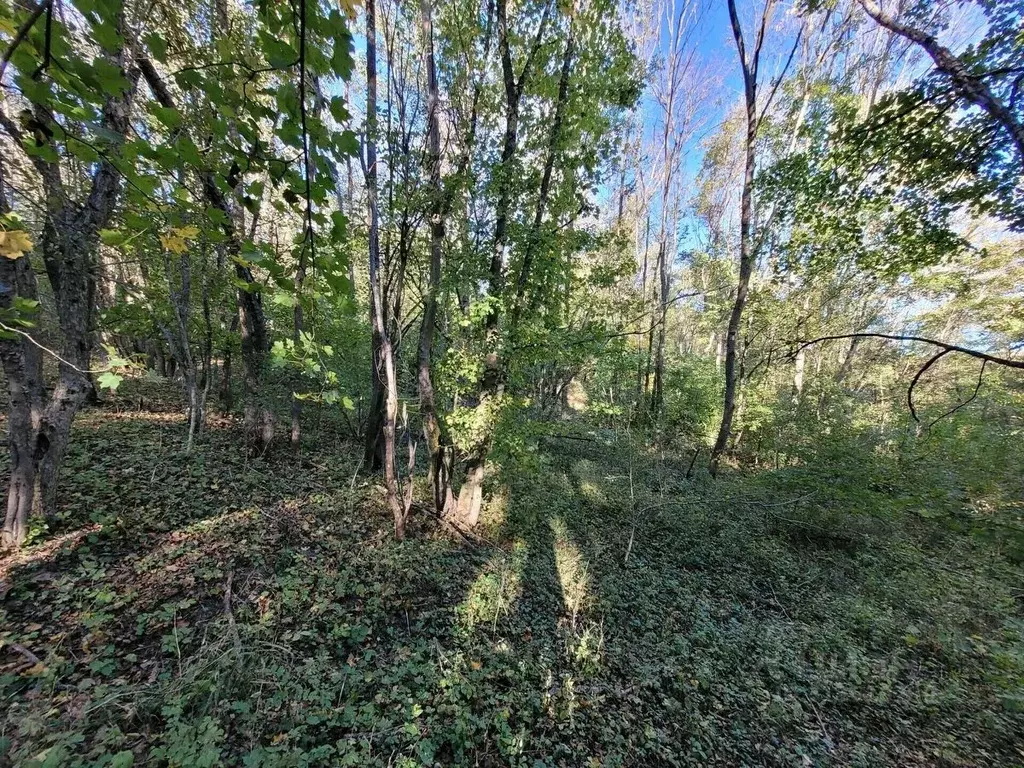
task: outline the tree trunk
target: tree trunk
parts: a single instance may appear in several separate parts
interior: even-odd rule
[[[222,411],[225,415],[230,414],[234,406],[234,394],[232,384],[232,352],[230,340],[226,338],[222,353],[221,376],[219,395]],[[232,318],[231,331],[234,332],[237,330],[237,314]]]
[[[667,249],[667,242],[663,234],[662,242],[659,246],[658,267],[659,312],[655,331],[654,354],[653,384],[651,398],[651,414],[656,417],[660,415],[664,404],[664,379],[666,334],[669,282],[669,277]]]
[[[221,225],[225,238],[224,244],[226,261],[233,263],[236,277],[246,285],[237,290],[237,318],[240,335],[243,370],[243,387],[245,402],[243,416],[245,439],[250,456],[262,456],[267,452],[273,440],[275,429],[275,417],[262,400],[261,380],[269,347],[265,316],[260,295],[251,270],[240,259],[245,235],[240,226],[240,220],[210,172],[201,172],[199,176],[207,199],[211,205],[223,213]],[[170,92],[149,59],[141,55],[138,59],[139,67],[151,91],[162,107],[174,108],[174,102]]]
[[[427,145],[430,161],[430,184],[433,197],[430,215],[430,263],[428,284],[423,296],[423,313],[420,330],[418,350],[418,384],[421,415],[428,452],[430,481],[435,512],[447,518],[455,514],[456,509],[451,477],[452,463],[443,441],[443,433],[437,411],[436,398],[432,378],[432,357],[438,292],[440,287],[443,243],[445,232],[443,191],[441,181],[441,165],[439,103],[438,87],[434,55],[431,0],[421,0],[421,21],[428,92],[427,120],[428,126]]]
[[[39,462],[48,447],[41,430],[44,392],[41,350],[21,338],[0,340],[0,357],[7,380],[9,397],[8,411],[9,449],[11,471],[6,512],[0,545],[0,549],[21,546],[27,535],[29,517],[34,508]],[[0,305],[8,311],[12,306],[15,295],[32,300],[37,296],[36,281],[27,255],[17,260],[0,259],[0,280],[5,289],[0,294]]]
[[[753,213],[753,185],[755,172],[756,148],[755,144],[758,130],[757,75],[760,52],[768,17],[773,3],[769,0],[765,5],[755,46],[750,61],[746,58],[745,46],[734,0],[729,0],[728,4],[733,31],[743,71],[747,120],[745,143],[745,165],[740,217],[740,258],[738,284],[727,330],[725,364],[725,387],[722,422],[712,451],[709,469],[712,475],[716,476],[721,455],[728,447],[736,406],[737,384],[738,335],[756,257],[752,241]]]
[[[375,0],[368,0],[366,6],[367,110],[366,160],[367,166],[367,194],[370,216],[369,239],[369,272],[374,348],[378,351],[372,365],[380,372],[385,404],[382,431],[386,500],[394,518],[396,538],[403,539],[405,534],[405,509],[399,496],[395,448],[397,412],[397,382],[391,345],[385,321],[379,242],[379,217],[377,201],[376,110],[377,83],[376,78],[376,33]]]
[[[575,50],[575,31],[571,14],[570,13],[566,42],[563,54],[556,104],[550,131],[537,202],[535,207],[533,225],[527,243],[516,286],[516,290],[511,327],[514,334],[517,330],[534,257],[543,240],[543,221],[550,193],[555,160],[560,146],[562,124],[569,94],[570,77]]]
[[[41,178],[46,208],[39,249],[52,288],[61,334],[59,380],[48,399],[42,374],[42,351],[27,334],[0,342],[0,355],[8,381],[11,470],[7,510],[0,542],[4,547],[19,546],[27,536],[28,515],[35,506],[51,521],[55,516],[59,473],[75,415],[93,389],[88,373],[92,342],[91,324],[95,295],[95,272],[100,240],[98,231],[110,222],[121,188],[121,176],[110,157],[116,154],[128,128],[130,108],[139,76],[123,50],[113,59],[127,81],[127,90],[108,99],[103,109],[102,128],[113,141],[108,156],[96,164],[86,199],[80,204],[70,199],[58,166],[35,154],[29,158]],[[3,289],[0,305],[12,307],[15,296],[36,300],[36,282],[28,254],[2,265]],[[1,123],[15,146],[23,146],[21,129],[4,115]],[[6,191],[0,184],[0,209],[8,210]],[[36,107],[36,119],[47,122],[47,115]]]
[[[507,177],[511,170],[511,164],[518,150],[518,132],[523,89],[535,54],[541,44],[552,6],[550,2],[546,4],[521,73],[516,77],[511,53],[507,14],[507,0],[496,0],[495,5],[505,98],[505,129],[499,170],[500,174],[495,212],[495,224],[489,275],[488,295],[493,299],[485,323],[488,349],[477,408],[491,408],[503,395],[503,371],[498,349],[499,304],[504,287],[505,254],[508,238],[508,225],[512,196],[512,187]],[[491,437],[489,433],[471,449],[464,465],[466,476],[458,498],[458,513],[464,524],[471,527],[479,520],[482,504],[482,489],[485,473],[486,459],[491,447]]]
[[[296,301],[293,313],[293,328],[292,339],[295,351],[298,352],[301,344],[304,327],[303,304],[303,288],[307,272],[306,259],[307,248],[305,242],[301,248],[295,279]],[[291,406],[291,424],[290,439],[293,450],[298,451],[300,446],[301,438],[301,420],[302,404],[297,392],[293,392]],[[301,383],[301,377],[296,375],[296,384]]]

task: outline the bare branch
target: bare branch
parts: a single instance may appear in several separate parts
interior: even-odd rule
[[[45,12],[52,7],[52,0],[45,0],[33,9],[31,14],[17,31],[17,32],[0,60],[0,85],[1,83],[9,62],[19,46],[24,41],[31,29],[41,16]]]
[[[943,419],[952,415],[969,404],[976,399],[979,393],[988,360],[983,360],[976,385],[972,394],[969,398],[930,422],[927,428],[930,429],[937,423]]]
[[[1024,361],[1014,360],[993,355],[977,350],[924,337],[914,336],[863,332],[825,336],[808,341],[801,342],[795,351],[790,354],[793,358],[802,350],[814,344],[825,341],[843,339],[879,338],[888,340],[918,342],[938,347],[942,350],[929,359],[916,373],[907,391],[907,403],[912,416],[916,422],[920,422],[913,400],[913,390],[925,372],[943,357],[951,353],[959,353],[982,360],[983,363],[978,383],[971,398],[938,418],[929,424],[929,428],[938,421],[950,415],[974,400],[978,393],[985,367],[989,363],[1016,369],[1024,369]]]
[[[911,414],[915,422],[920,422],[913,400],[913,391],[925,372],[943,357],[954,350],[949,349],[943,349],[927,361],[918,371],[913,378],[907,392],[907,403]]]
[[[929,338],[910,335],[901,335],[866,332],[822,336],[808,341],[802,341],[792,354],[793,358],[801,350],[811,345],[825,341],[844,339],[867,338],[877,338],[898,341],[907,341],[924,343],[950,351],[963,354],[1001,366],[1018,369],[1024,369],[1024,361],[1014,360],[993,355],[977,350]]]

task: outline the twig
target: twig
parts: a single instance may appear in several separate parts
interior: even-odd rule
[[[468,543],[473,546],[478,546],[482,543],[486,544],[496,549],[501,549],[497,545],[479,536],[472,536],[453,521],[445,517],[439,513],[430,506],[417,503],[413,503],[411,506],[424,513],[431,515],[457,533]]]
[[[233,570],[230,570],[227,575],[225,584],[223,601],[224,605],[224,611],[227,617],[229,627],[229,631],[232,636],[233,645],[236,653],[236,664],[241,665],[241,656],[242,650],[240,638],[233,613],[232,598]]]
[[[767,585],[772,594],[773,601],[778,608],[782,611],[783,614],[788,620],[792,621],[792,618],[789,614],[785,607],[778,598],[774,588],[770,582],[766,582]]]
[[[818,710],[814,703],[810,698],[805,698],[814,713],[822,733],[828,754],[833,754],[834,750],[832,744],[832,740],[827,730]]]
[[[979,393],[986,366],[989,361],[983,360],[976,385],[972,394],[969,398],[941,415],[928,424],[927,429],[931,429],[938,421],[950,416],[976,399]]]
[[[43,663],[37,656],[20,644],[11,644],[11,649],[25,657],[30,662],[34,665]]]
[[[543,433],[538,436],[545,438],[551,438],[573,440],[591,442],[596,442],[596,439],[592,437],[582,436],[577,436],[565,434],[553,433]]]
[[[31,74],[31,80],[37,80],[40,76],[48,67],[50,63],[52,54],[52,37],[53,15],[53,2],[50,0],[47,2],[46,15],[46,20],[44,36],[44,55],[43,60]]]
[[[93,370],[85,369],[81,369],[52,350],[46,347],[37,341],[28,333],[19,329],[11,327],[1,322],[0,323],[0,329],[9,332],[17,334],[22,336],[39,349],[55,358],[59,362],[84,375],[104,373],[113,369],[109,367]]]
[[[798,352],[807,347],[823,341],[862,338],[876,338],[899,341],[910,341],[928,344],[953,352],[958,352],[973,357],[1007,367],[1019,369],[1024,369],[1024,361],[1014,360],[993,355],[973,349],[924,337],[915,336],[865,332],[823,336],[812,340],[801,342],[791,357],[795,357]]]
[[[943,357],[954,350],[949,349],[944,349],[928,360],[918,371],[913,378],[907,392],[907,402],[911,415],[916,423],[921,421],[915,408],[913,400],[913,392],[915,387],[918,383],[925,372]]]
[[[785,506],[807,500],[817,495],[818,490],[812,490],[804,495],[775,502],[770,503],[757,500],[734,497],[729,499],[732,503],[738,503],[750,505],[756,505],[760,507],[769,508]]]
[[[685,479],[689,480],[692,476],[692,472],[696,461],[701,451],[701,447],[699,445],[695,450],[692,458],[687,470],[685,474]]]
[[[928,360],[918,371],[907,390],[907,402],[912,416],[916,422],[920,421],[913,402],[913,391],[923,374],[933,365],[945,355],[954,352],[964,354],[982,360],[984,364],[989,362],[1009,368],[1024,369],[1024,361],[1014,360],[993,355],[977,350],[924,337],[905,335],[862,332],[856,333],[823,336],[813,340],[801,342],[795,351],[790,356],[794,359],[799,352],[809,346],[823,341],[843,339],[876,338],[899,341],[910,341],[928,344],[938,347],[942,350]],[[976,397],[984,369],[983,365],[975,392],[969,400],[940,417],[936,421],[950,415],[971,401]]]
[[[8,47],[0,61],[0,83],[1,83],[7,67],[10,60],[17,49],[27,36],[31,29],[45,11],[47,11],[52,5],[53,0],[44,0],[40,4],[33,9],[31,14],[18,30]]]
[[[503,561],[502,576],[496,603],[494,616],[492,624],[492,633],[496,632],[496,627],[502,605],[502,600],[505,587],[507,572],[507,562]]]

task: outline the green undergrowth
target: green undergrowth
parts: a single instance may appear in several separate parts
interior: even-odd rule
[[[360,447],[338,440],[331,424],[309,427],[304,453],[247,462],[230,422],[215,423],[191,457],[180,453],[183,426],[176,407],[124,396],[78,420],[63,482],[63,520],[0,570],[0,685],[4,698],[0,761],[12,765],[167,765],[171,766],[444,765],[591,766],[707,765],[1006,766],[1024,764],[1024,632],[1021,569],[990,543],[891,504],[884,488],[848,504],[836,482],[787,471],[686,480],[687,459],[653,455],[627,434],[565,427],[566,436],[544,438],[517,463],[499,467],[480,536],[472,545],[420,514],[406,542],[394,542],[376,483],[355,474]]]

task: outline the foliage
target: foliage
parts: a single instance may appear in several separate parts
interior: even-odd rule
[[[753,757],[770,766],[803,761],[864,765],[923,759],[954,764],[1015,761],[1024,668],[1022,633],[1014,592],[1021,573],[985,541],[932,517],[897,513],[921,480],[913,462],[894,473],[861,442],[832,434],[832,452],[812,467],[709,484],[684,480],[685,464],[662,460],[606,431],[544,440],[530,469],[505,461],[506,492],[491,503],[486,544],[468,545],[421,519],[414,539],[396,544],[388,534],[389,518],[371,484],[350,485],[352,447],[327,444],[296,473],[285,458],[269,474],[220,446],[234,439],[228,430],[211,430],[212,447],[183,460],[169,436],[183,427],[161,390],[130,381],[107,410],[92,412],[78,425],[63,530],[73,533],[88,515],[102,525],[12,567],[5,577],[4,633],[7,759],[19,764],[181,765],[558,764],[568,762],[727,765]],[[139,396],[169,411],[121,411]],[[132,446],[128,451],[97,455],[98,446]],[[931,435],[945,449],[964,437]],[[634,525],[635,540],[628,566],[622,560]],[[638,495],[630,500],[627,463]],[[31,664],[15,646],[39,658]]]
[[[527,1],[157,2],[0,3],[0,359],[7,384],[7,507],[0,558],[0,765],[247,766],[1017,765],[1024,707],[1022,378],[1021,158],[1011,128],[1022,125],[1020,12],[994,0],[900,3],[899,21],[920,31],[908,36],[873,18],[864,1],[729,3],[750,63],[762,62],[748,115],[711,40],[728,34],[697,2]],[[982,109],[970,89],[985,89],[1005,110]],[[933,69],[936,39],[956,61]]]

